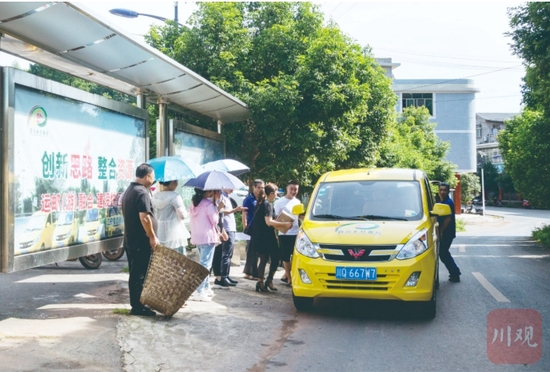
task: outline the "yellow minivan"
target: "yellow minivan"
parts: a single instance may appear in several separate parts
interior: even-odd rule
[[[73,211],[64,211],[58,213],[57,219],[57,223],[53,234],[52,241],[52,247],[56,248],[61,247],[67,246],[76,242],[77,234],[79,225],[78,220]]]
[[[436,290],[438,286],[438,229],[437,216],[451,215],[451,211],[448,205],[434,203],[428,178],[421,170],[377,168],[371,169],[353,169],[330,172],[321,176],[315,187],[300,230],[297,237],[292,262],[292,288],[294,304],[298,311],[307,311],[312,307],[315,298],[323,297],[415,301],[423,317],[434,318],[436,311]],[[294,215],[304,213],[304,207],[301,203],[293,208]]]
[[[28,217],[28,220],[16,246],[14,254],[17,255],[41,251],[51,249],[52,236],[56,227],[56,213],[54,212],[47,213],[39,211]]]

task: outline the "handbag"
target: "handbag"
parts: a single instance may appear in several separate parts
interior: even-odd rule
[[[257,212],[259,208],[259,205],[255,206],[254,215],[250,224],[246,224],[248,225],[244,228],[243,233],[249,236],[251,236],[253,232],[253,223],[256,216]]]
[[[253,231],[252,223],[250,224],[248,224],[243,231],[244,234],[251,236]]]

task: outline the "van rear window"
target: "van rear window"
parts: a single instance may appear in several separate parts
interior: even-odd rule
[[[318,191],[313,200],[313,206],[310,218],[317,219],[384,220],[420,220],[423,215],[420,187],[418,181],[349,181],[343,182],[324,183],[320,184]]]

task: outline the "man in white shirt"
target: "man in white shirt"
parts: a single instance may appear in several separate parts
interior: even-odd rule
[[[290,271],[291,267],[291,261],[290,261],[299,227],[298,222],[299,217],[292,214],[292,208],[296,205],[300,204],[300,200],[296,198],[296,196],[299,190],[299,183],[295,180],[290,180],[287,184],[287,191],[285,196],[277,200],[274,205],[275,213],[278,217],[283,211],[295,217],[293,225],[285,234],[279,231],[279,242],[281,250],[283,265],[285,273],[281,279],[284,282],[290,284],[291,282],[291,275]]]

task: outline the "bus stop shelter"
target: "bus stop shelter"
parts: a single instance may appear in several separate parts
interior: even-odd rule
[[[86,229],[93,232],[98,218],[104,221],[115,221],[121,217],[116,204],[121,188],[131,177],[130,164],[148,159],[146,102],[159,104],[159,116],[157,123],[157,156],[174,154],[171,146],[173,133],[167,125],[167,106],[180,113],[209,118],[217,122],[219,134],[222,124],[244,121],[250,117],[249,110],[243,102],[157,50],[133,38],[84,6],[68,2],[0,2],[0,50],[16,56],[136,97],[137,109],[69,87],[8,68],[3,68],[0,78],[3,99],[0,114],[2,129],[1,143],[0,226],[0,240],[1,266],[3,272],[10,272],[103,251],[122,244],[122,238],[114,223],[106,224],[101,238],[86,235]],[[96,133],[113,133],[115,137],[127,135],[139,123],[140,129],[138,156],[134,144],[126,145],[126,153],[113,154],[113,160],[121,160],[116,167],[107,168],[107,156],[94,157],[92,180],[92,157],[89,153],[90,139],[76,150],[34,149],[49,141],[43,140],[64,125],[66,129],[72,130],[70,122],[60,118],[59,107],[65,104],[69,112],[79,105],[71,102],[85,96],[80,105],[90,111],[97,107],[103,122],[97,124],[90,113],[88,123],[75,121],[75,126]],[[41,217],[42,230],[50,230],[47,240],[51,246],[28,250],[17,221],[27,218],[24,226],[30,225],[30,219]],[[36,179],[36,173],[48,185],[65,183],[61,191],[35,192],[33,200],[20,195],[24,179]],[[90,162],[89,172],[74,166],[63,173],[53,165],[61,156]],[[56,122],[53,108],[50,112],[39,105],[30,105],[35,97],[40,98],[38,92],[45,92],[44,96],[58,112]],[[37,169],[31,174],[22,159],[29,152],[35,151],[30,164]],[[94,183],[93,189],[73,195],[71,190],[84,190],[87,183]],[[70,228],[73,217],[78,215],[81,222],[71,232]],[[33,203],[33,216],[24,215],[29,203]],[[29,238],[28,246],[43,238]],[[95,148],[103,145],[96,134]],[[70,227],[62,233],[58,231],[63,224]],[[50,124],[44,128],[46,118],[59,127]],[[108,132],[104,128],[106,121],[112,125]],[[62,240],[63,235],[74,240]],[[116,176],[109,180],[109,172]]]

